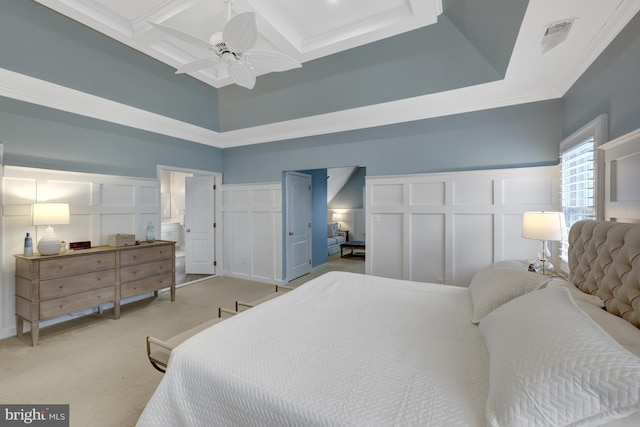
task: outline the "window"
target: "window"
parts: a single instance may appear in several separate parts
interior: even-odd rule
[[[561,184],[562,206],[565,217],[568,224],[572,224],[579,220],[595,218],[595,193],[594,172],[595,166],[594,145],[594,138],[592,137],[561,154]]]
[[[562,209],[565,215],[567,230],[576,222],[583,219],[602,219],[602,198],[600,194],[602,187],[600,181],[600,158],[597,147],[604,142],[607,130],[607,115],[603,114],[564,140],[560,146],[561,181],[561,199]],[[560,251],[560,259],[566,263],[568,258],[568,241],[561,242]]]

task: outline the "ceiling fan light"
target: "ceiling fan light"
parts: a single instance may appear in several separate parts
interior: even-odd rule
[[[228,51],[227,52],[223,52],[221,56],[222,61],[228,64],[230,64],[236,61],[236,56],[232,53]]]

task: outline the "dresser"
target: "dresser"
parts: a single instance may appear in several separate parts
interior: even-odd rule
[[[175,301],[175,241],[156,241],[152,243],[142,242],[136,246],[116,247],[102,246],[50,256],[31,256],[15,255],[16,263],[15,279],[16,283],[16,320],[17,336],[22,335],[24,321],[31,323],[32,345],[37,345],[39,334],[39,322],[109,303],[114,303],[114,319],[120,318],[120,304],[123,299],[151,292],[157,296],[158,290],[171,287],[171,301]]]

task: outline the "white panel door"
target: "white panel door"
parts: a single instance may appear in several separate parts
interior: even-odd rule
[[[195,176],[185,178],[185,214],[184,218],[185,234],[185,274],[216,274],[215,257],[215,234],[214,225],[215,217],[214,176]]]
[[[296,278],[309,273],[311,268],[311,175],[292,172],[288,172],[285,177],[286,184],[287,210],[287,257],[286,261],[287,269],[287,280],[290,281]]]

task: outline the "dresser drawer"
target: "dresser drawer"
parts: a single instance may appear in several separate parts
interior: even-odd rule
[[[103,288],[84,292],[55,299],[40,302],[40,306],[39,310],[40,316],[40,320],[51,318],[98,306],[105,303],[115,301],[115,286],[111,286]]]
[[[40,300],[49,299],[99,288],[115,285],[116,274],[114,269],[109,269],[72,276],[40,281]]]
[[[59,277],[78,274],[103,269],[114,268],[116,259],[115,251],[105,253],[81,255],[77,256],[67,256],[57,257],[39,262],[39,275],[40,279],[54,278]]]
[[[123,266],[142,263],[150,261],[171,258],[173,255],[173,244],[174,243],[156,246],[144,246],[139,248],[122,250],[120,252],[120,264]]]
[[[138,280],[121,284],[121,299],[164,288],[174,285],[174,274],[170,272],[152,276],[151,276]]]
[[[121,282],[127,282],[142,279],[148,276],[157,274],[173,272],[174,261],[171,259],[164,259],[166,260],[155,261],[123,267],[121,269]]]

